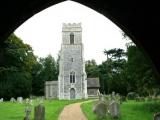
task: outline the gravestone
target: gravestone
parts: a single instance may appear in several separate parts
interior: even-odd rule
[[[0,102],[3,102],[3,98],[2,99],[1,97]]]
[[[30,99],[28,98],[26,98],[25,103],[28,104],[29,104]]]
[[[114,90],[111,95],[111,100],[115,100],[116,99]]]
[[[25,116],[24,120],[30,120],[31,108],[32,107],[27,106],[25,109],[26,116]]]
[[[101,102],[102,98],[102,94],[97,95],[99,96],[99,99]]]
[[[18,103],[22,103],[23,101],[23,97],[17,97],[17,101]]]
[[[31,105],[33,105],[33,100],[31,98],[29,101],[30,106]]]
[[[93,112],[99,117],[105,117],[107,113],[107,104],[106,103],[102,101],[98,101],[98,103],[96,103],[93,107]]]
[[[15,98],[12,97],[10,100],[10,102],[13,102],[11,103],[16,102]]]
[[[35,106],[34,111],[34,120],[45,120],[45,107],[42,105],[37,105],[39,106]]]
[[[109,105],[109,112],[112,118],[119,118],[120,114],[120,109],[119,105],[116,101],[112,101]]]
[[[127,95],[127,99],[130,100],[135,100],[137,96],[138,98],[139,95],[135,92],[129,92]]]
[[[119,93],[115,93],[117,94],[115,96],[116,100],[120,100],[120,96]]]
[[[101,94],[98,88],[97,93],[98,96]]]
[[[156,113],[155,112],[153,120],[160,120],[160,112]]]
[[[25,104],[33,105],[33,100],[28,98],[25,99]]]
[[[105,103],[106,100],[105,95],[101,94],[99,94],[99,101],[104,101]]]

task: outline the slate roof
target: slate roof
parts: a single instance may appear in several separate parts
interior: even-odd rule
[[[99,78],[87,78],[87,88],[99,88],[100,87]]]

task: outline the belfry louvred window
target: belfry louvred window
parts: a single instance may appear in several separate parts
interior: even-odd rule
[[[74,34],[72,32],[70,35],[70,44],[74,44]]]

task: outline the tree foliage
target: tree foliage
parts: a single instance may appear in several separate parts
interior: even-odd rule
[[[158,80],[156,78],[150,62],[138,48],[134,45],[127,47],[128,51],[127,54],[128,58],[127,67],[126,69],[128,77],[127,75],[128,82],[129,80],[130,82],[130,86],[129,90],[137,92],[142,95],[150,95],[148,96],[155,94],[156,91],[157,93],[158,87]]]
[[[56,80],[58,79],[58,62],[50,55],[49,55],[45,58],[37,58],[33,53],[32,47],[27,44],[24,44],[22,40],[12,33],[8,38],[2,45],[1,43],[0,52],[0,58],[1,56],[0,63],[0,98],[2,97],[6,99],[10,99],[11,97],[15,97],[15,98],[19,96],[25,97],[29,97],[31,94],[36,95],[44,95],[44,83],[45,81]]]
[[[56,60],[50,55],[44,58],[39,58],[34,55],[31,47],[27,44],[23,43],[23,41],[15,35],[11,34],[5,42],[0,44],[0,98],[2,97],[6,99],[10,99],[12,97],[19,97],[17,96],[27,97],[32,94],[35,95],[44,95],[44,85],[45,81],[58,80],[59,68],[59,56],[57,60]],[[88,77],[100,77],[100,91],[103,93],[110,93],[113,91],[125,95],[129,92],[136,92],[140,95],[147,95],[151,96],[152,95],[156,95],[159,91],[159,80],[155,76],[150,62],[144,55],[135,45],[130,42],[127,46],[127,50],[126,53],[123,49],[117,48],[108,50],[104,50],[104,54],[106,55],[106,61],[99,65],[98,66],[95,60],[89,60],[85,62],[85,69]]]
[[[32,89],[32,93],[35,95],[44,95],[44,87],[45,81],[57,81],[58,79],[58,62],[56,62],[54,58],[50,55],[49,55],[45,58],[39,58],[38,63],[37,61],[37,65],[36,63],[33,70],[33,76]]]
[[[0,52],[1,59],[0,60],[0,97],[2,97],[6,99],[10,99],[10,97],[16,97],[20,96],[27,97],[31,93],[32,87],[32,77],[31,72],[36,60],[35,56],[34,56],[32,48],[27,44],[24,44],[20,38],[19,38],[13,34],[11,34],[5,42],[1,45]]]
[[[91,59],[93,60],[89,60],[85,62],[85,70],[87,74],[87,77],[91,77],[89,78],[93,77],[97,77],[99,72],[98,73],[98,68],[97,70],[98,66],[95,60]]]
[[[130,42],[130,44],[127,44],[127,49],[126,53],[123,49],[117,48],[112,49],[108,50],[104,50],[104,54],[108,57],[106,57],[106,61],[102,62],[102,64],[98,65],[95,64],[96,62],[92,60],[86,62],[86,67],[87,77],[99,77],[100,79],[100,87],[101,85],[100,91],[103,93],[107,94],[112,92],[113,91],[125,95],[130,92],[135,92],[139,94],[139,95],[146,96],[156,95],[159,91],[159,80],[156,78],[150,62],[140,50],[134,44]]]

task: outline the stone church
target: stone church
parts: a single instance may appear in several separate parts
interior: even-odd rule
[[[89,85],[92,90],[88,90],[93,92],[95,96],[99,87],[99,79],[96,80],[96,85],[92,84],[94,83],[95,79],[91,82],[87,82],[87,78],[85,70],[85,68],[84,53],[82,39],[82,32],[81,23],[75,24],[76,23],[70,24],[65,24],[64,22],[62,29],[62,41],[60,53],[59,70],[59,72],[58,81],[46,81],[45,86],[45,97],[48,98],[70,99],[84,99],[88,98],[87,87],[87,83],[93,83],[90,85]],[[91,80],[92,80],[92,78],[88,79]]]

